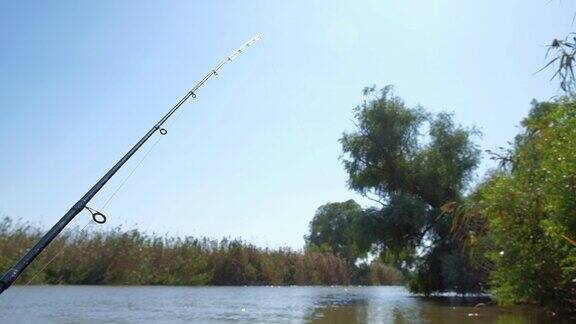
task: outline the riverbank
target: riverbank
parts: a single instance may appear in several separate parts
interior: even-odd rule
[[[178,285],[195,286],[218,285],[339,285],[360,284],[364,285],[401,284],[404,278],[398,270],[378,262],[359,266],[333,253],[302,250],[298,252],[288,248],[273,249],[261,248],[241,240],[233,239],[183,238],[151,235],[134,230],[124,231],[118,228],[106,231],[86,232],[75,229],[63,232],[21,277],[18,283],[46,284],[118,285]],[[40,229],[5,218],[0,223],[0,269],[4,271],[14,264],[40,237],[42,233]]]

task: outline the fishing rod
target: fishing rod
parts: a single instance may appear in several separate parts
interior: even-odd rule
[[[86,205],[91,201],[91,200],[135,153],[145,144],[150,137],[158,131],[162,135],[166,135],[168,131],[161,126],[191,97],[196,99],[196,91],[209,79],[213,76],[217,76],[219,71],[227,62],[231,62],[241,53],[260,39],[260,34],[252,38],[224,59],[209,72],[172,108],[117,162],[76,204],[74,204],[71,208],[34,246],[11,268],[4,274],[0,280],[0,294],[11,286],[18,277],[70,222],[75,216],[85,209],[92,214],[92,220],[101,225],[106,222],[106,216],[102,213]]]

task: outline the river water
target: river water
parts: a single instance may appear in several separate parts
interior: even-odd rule
[[[480,300],[449,297],[428,299],[410,295],[403,287],[167,287],[163,286],[125,287],[95,286],[14,286],[0,296],[0,323],[7,323],[433,323],[547,323],[551,321],[543,314],[533,309],[519,308],[500,308],[493,306],[474,307]]]

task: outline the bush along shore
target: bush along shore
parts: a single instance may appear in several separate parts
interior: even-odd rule
[[[353,284],[372,285],[396,285],[402,283],[403,277],[399,271],[378,261],[358,265],[348,262],[337,254],[310,250],[296,251],[289,248],[270,249],[258,247],[238,239],[215,240],[206,238],[178,238],[145,234],[137,230],[124,231],[117,228],[103,232],[86,232],[73,229],[63,233],[20,278],[17,284],[79,284],[102,285],[345,285]],[[42,233],[40,229],[5,217],[0,221],[0,270],[6,271],[39,239]],[[46,265],[58,253],[54,261]]]

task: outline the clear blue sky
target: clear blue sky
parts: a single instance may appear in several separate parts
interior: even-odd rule
[[[214,237],[241,237],[262,246],[301,248],[308,224],[320,204],[353,198],[368,204],[346,188],[346,176],[338,159],[341,152],[337,138],[352,128],[352,108],[362,100],[361,91],[364,86],[393,84],[410,105],[421,104],[432,111],[452,110],[458,123],[478,126],[485,134],[479,142],[483,149],[494,149],[512,139],[533,98],[544,100],[558,94],[556,82],[549,82],[550,72],[532,75],[544,63],[545,44],[573,30],[572,19],[576,6],[569,1],[528,0],[502,1],[385,1],[41,1],[37,2],[1,1],[0,11],[0,213],[49,227],[216,62],[254,34],[262,34],[262,41],[224,69],[200,91],[197,101],[186,105],[166,136],[104,211],[110,215],[106,228],[122,225],[151,232]],[[140,153],[90,205],[98,208],[140,158]],[[73,224],[84,224],[90,217],[83,212]],[[485,160],[480,171],[491,166]]]

